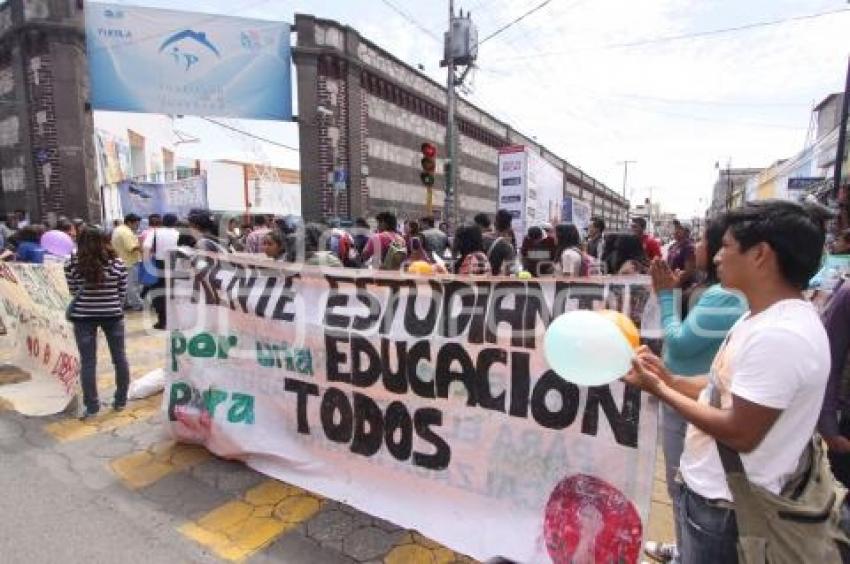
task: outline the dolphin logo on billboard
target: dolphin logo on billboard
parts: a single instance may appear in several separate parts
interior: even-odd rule
[[[170,53],[177,64],[185,62],[185,71],[200,60],[197,54],[189,52],[183,52],[177,44],[184,40],[190,40],[195,43],[206,48],[220,58],[221,56],[217,48],[209,40],[206,36],[205,32],[197,32],[190,29],[186,29],[172,35],[165,40],[160,47],[159,52],[161,53],[171,46]]]

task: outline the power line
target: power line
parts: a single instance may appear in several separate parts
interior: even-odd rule
[[[731,33],[753,29],[773,26],[800,21],[815,19],[843,13],[850,12],[850,8],[842,8],[834,10],[759,22],[737,26],[670,36],[665,36],[621,43],[614,43],[597,46],[580,47],[556,51],[542,52],[536,54],[502,59],[502,61],[511,60],[519,60],[550,56],[561,55],[577,51],[588,50],[621,49],[696,38]]]
[[[528,16],[541,9],[553,1],[551,0],[545,0],[525,13],[506,24],[489,35],[477,43],[478,47],[490,39],[498,35],[519,22]]]
[[[389,0],[380,0],[386,5],[412,25],[439,43],[443,41],[432,31],[421,24],[411,16],[404,11]]]
[[[197,116],[203,120],[212,123],[218,126],[269,144],[294,151],[299,152],[298,148],[275,141],[232,126],[204,116]]]

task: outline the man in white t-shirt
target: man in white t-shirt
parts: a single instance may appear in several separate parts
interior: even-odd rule
[[[167,212],[162,219],[162,227],[155,228],[145,239],[143,246],[145,265],[159,277],[159,281],[150,287],[152,307],[157,314],[157,321],[152,328],[162,330],[166,328],[165,277],[165,264],[171,251],[176,250],[178,246],[179,233],[176,227],[178,219],[176,215]]]
[[[737,563],[736,543],[738,535],[732,497],[718,452],[717,440],[739,453],[749,480],[779,495],[815,430],[830,367],[830,352],[827,336],[815,309],[802,298],[801,292],[817,269],[825,239],[823,220],[817,212],[786,201],[757,202],[727,213],[723,246],[714,259],[722,285],[744,293],[751,308],[732,329],[716,356],[708,376],[681,378],[669,374],[659,359],[642,348],[627,381],[644,389],[678,411],[689,423],[680,468],[683,484],[677,510],[682,530],[679,549],[681,563]],[[720,392],[721,409],[708,405],[713,386]]]

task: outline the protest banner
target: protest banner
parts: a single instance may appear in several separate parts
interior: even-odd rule
[[[600,279],[421,278],[377,271],[311,268],[227,255],[174,253],[169,262],[168,298],[170,337],[163,407],[173,435],[179,440],[202,444],[219,456],[243,460],[259,471],[423,533],[453,549],[479,559],[500,555],[524,562],[637,562],[648,517],[655,458],[658,408],[656,400],[621,382],[586,389],[565,381],[548,368],[541,349],[546,327],[561,312],[576,309],[615,309],[640,322],[651,294],[645,279]]]
[[[11,356],[7,362],[29,373],[31,379],[21,382],[0,386],[0,397],[9,402],[12,408],[25,415],[36,416],[55,414],[66,408],[75,394],[79,378],[80,364],[72,327],[65,319],[65,311],[70,299],[61,263],[40,265],[0,262],[0,319],[6,331],[6,349]]]
[[[147,217],[152,214],[159,214],[172,213],[180,217],[186,217],[192,209],[207,209],[207,195],[206,176],[202,175],[177,180],[162,182],[143,182],[132,180],[122,180],[116,185],[121,208],[120,218],[132,212],[142,217]]]

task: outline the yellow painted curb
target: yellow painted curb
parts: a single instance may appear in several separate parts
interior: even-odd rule
[[[182,444],[171,441],[166,441],[151,446],[147,450],[133,453],[116,459],[110,462],[110,467],[127,486],[132,489],[138,489],[151,485],[171,473],[193,466],[210,458],[210,453],[202,446]]]
[[[228,561],[241,562],[268,545],[285,533],[314,516],[321,508],[323,500],[310,492],[276,480],[267,480],[245,492],[243,499],[230,501],[214,509],[196,521],[184,524],[178,530],[187,537],[208,548],[219,557]]]
[[[78,440],[98,433],[110,431],[151,417],[158,412],[162,399],[162,393],[157,395],[130,403],[124,411],[117,413],[106,407],[102,408],[102,412],[96,416],[83,421],[70,417],[44,425],[43,430],[60,442],[66,442]]]

